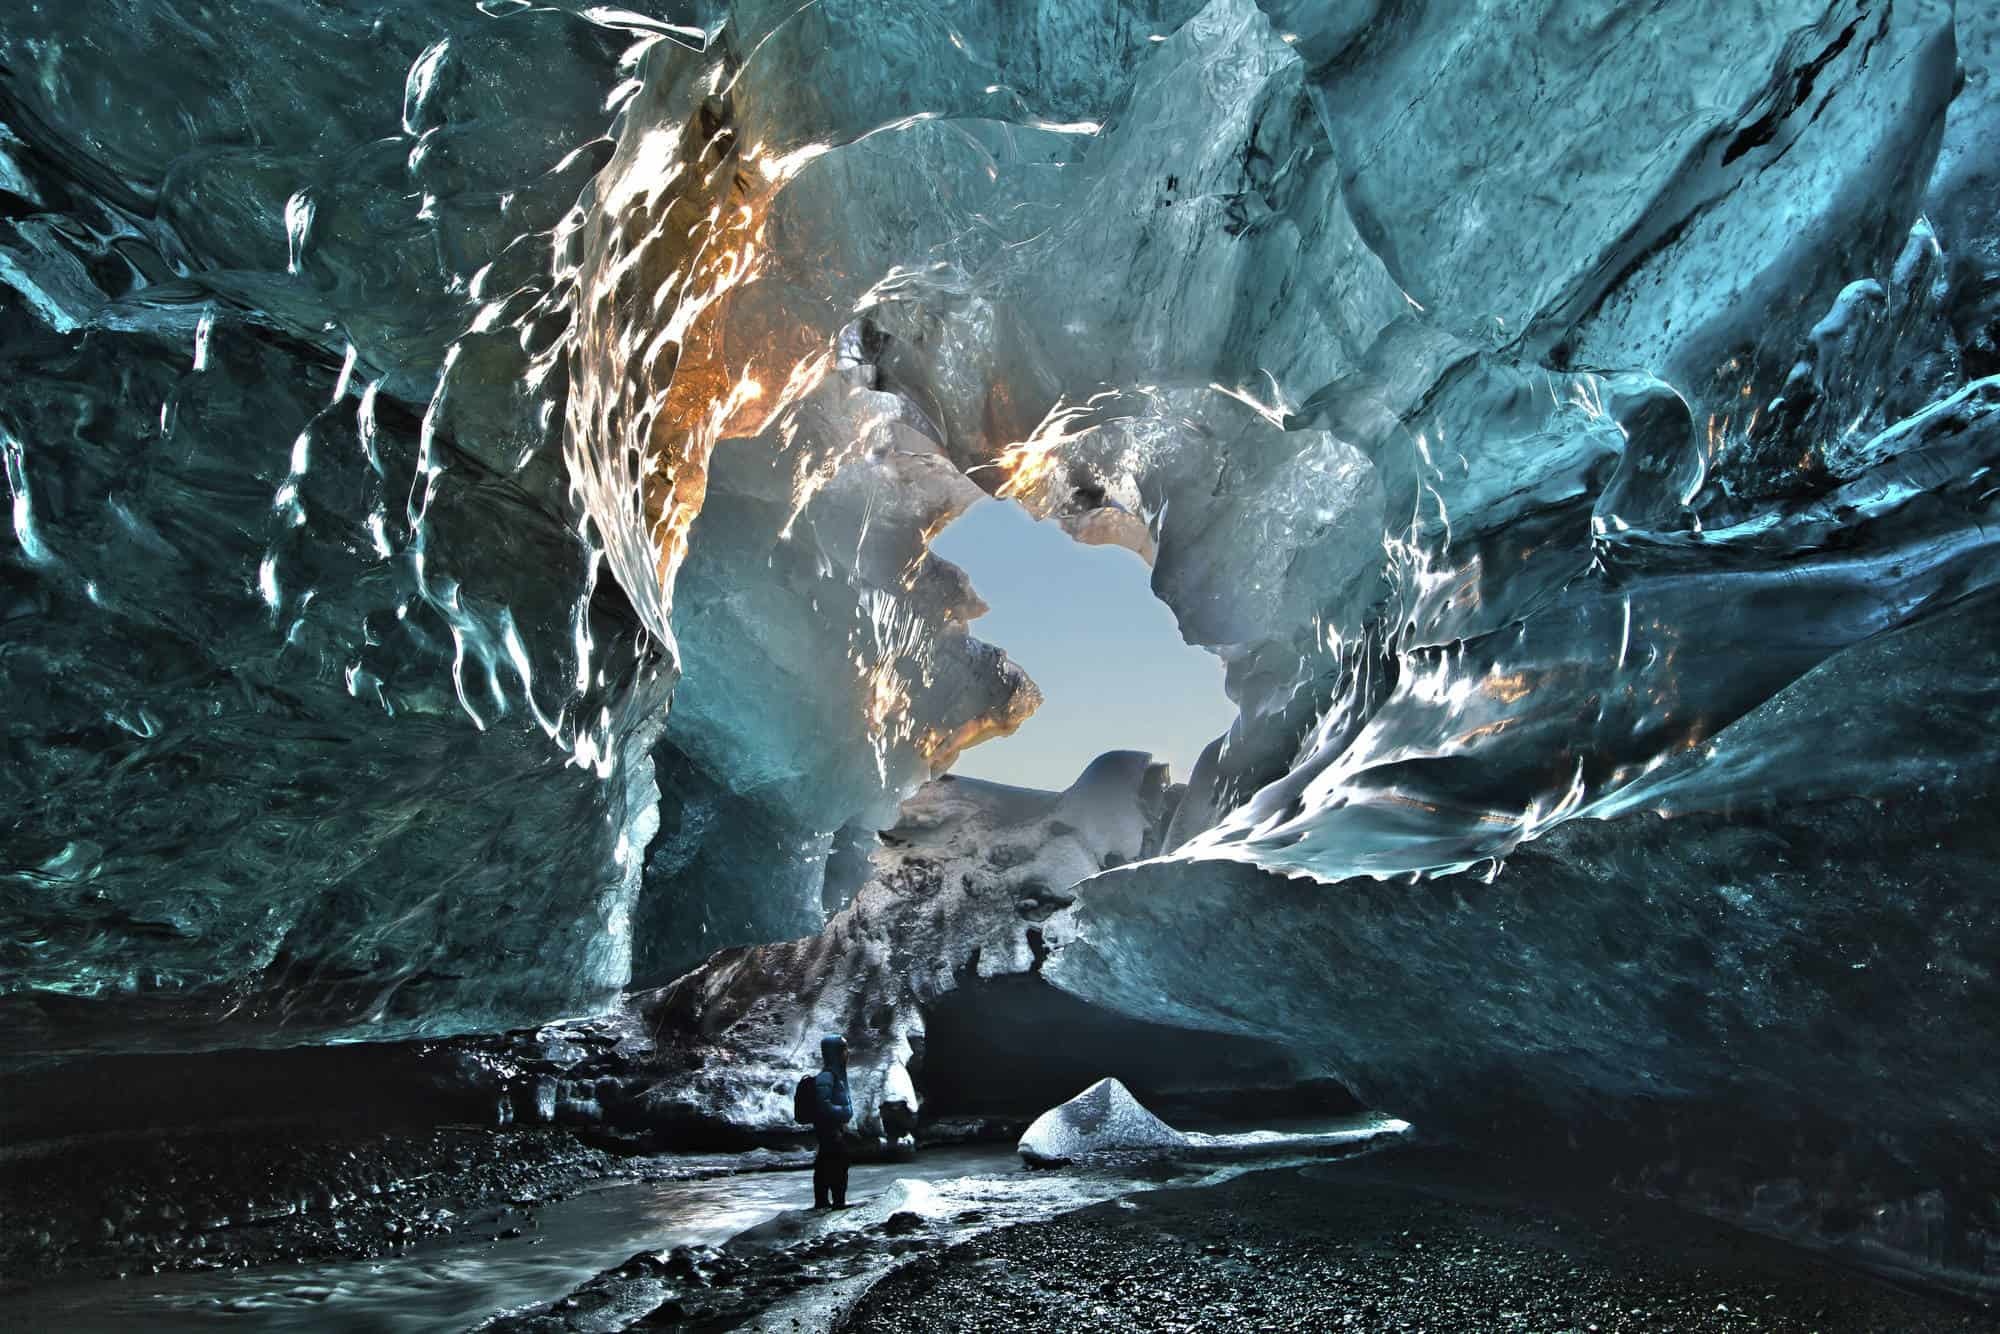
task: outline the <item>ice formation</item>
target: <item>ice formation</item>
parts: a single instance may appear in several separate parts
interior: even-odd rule
[[[0,22],[0,424],[12,533],[0,555],[5,1059],[18,1064],[71,1054],[482,1032],[607,1007],[629,982],[667,982],[717,947],[814,933],[865,882],[876,833],[963,748],[1019,724],[1036,688],[967,629],[981,604],[928,540],[984,491],[1141,554],[1187,639],[1222,656],[1239,713],[1143,846],[1082,816],[1026,856],[1053,860],[1041,976],[1103,1011],[1268,1042],[1417,1122],[1495,1144],[1552,1124],[1777,1230],[1845,1232],[1959,1272],[1998,1225],[1977,1204],[1999,1174],[1992,1015],[1990,624],[2000,351],[1994,12],[1945,0],[1774,0],[1750,6],[1055,0],[973,6],[689,0],[621,7],[423,0],[388,8],[130,0],[115,6],[14,7]]]
[[[1288,1084],[1293,1072],[1262,1043],[1123,1024],[1102,1037],[1105,1018],[1069,1009],[1036,977],[1044,958],[1042,924],[1072,901],[1066,888],[1102,870],[1156,853],[1179,791],[1143,751],[1102,755],[1061,794],[945,776],[917,791],[873,854],[866,882],[817,935],[725,950],[666,987],[632,997],[641,1027],[691,1056],[685,1071],[658,1080],[647,1094],[663,1120],[712,1120],[768,1130],[790,1125],[792,1081],[826,1031],[848,1035],[850,1079],[861,1133],[894,1135],[925,1110],[920,1085],[977,1105],[977,1111],[1032,1113],[1048,1088],[1101,1060],[1160,1093]],[[999,1057],[993,1082],[968,1088],[962,1068],[982,1064],[975,1047]],[[1077,1059],[1042,1052],[1058,1034]]]
[[[1025,1162],[1032,1166],[1061,1166],[1094,1155],[1179,1148],[1188,1144],[1188,1138],[1149,1111],[1118,1080],[1106,1077],[1036,1119],[1022,1136],[1018,1148]]]
[[[1171,1158],[1180,1162],[1292,1158],[1341,1152],[1379,1139],[1405,1135],[1411,1127],[1400,1119],[1380,1117],[1351,1119],[1348,1124],[1216,1133],[1179,1131],[1151,1111],[1118,1079],[1106,1076],[1034,1120],[1020,1138],[1016,1149],[1029,1167],[1061,1167],[1094,1160]]]

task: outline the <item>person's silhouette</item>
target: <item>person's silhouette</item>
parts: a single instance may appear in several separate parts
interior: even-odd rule
[[[814,1208],[845,1208],[850,1160],[844,1136],[846,1127],[852,1117],[851,1097],[848,1089],[845,1043],[843,1038],[831,1034],[821,1040],[823,1070],[816,1076],[813,1125],[819,1143],[814,1165]]]

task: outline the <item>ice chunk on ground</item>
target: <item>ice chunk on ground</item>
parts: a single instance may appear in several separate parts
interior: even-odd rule
[[[1188,1147],[1190,1140],[1142,1106],[1118,1080],[1106,1077],[1032,1122],[1017,1146],[1022,1157],[1029,1166],[1061,1166],[1086,1157],[1141,1151],[1154,1151]]]

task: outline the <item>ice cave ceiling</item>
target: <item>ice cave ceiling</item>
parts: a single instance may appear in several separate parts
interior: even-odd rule
[[[666,982],[719,946],[813,933],[903,799],[968,746],[1019,726],[1039,692],[1002,652],[967,633],[982,604],[929,540],[986,493],[1143,556],[1185,639],[1222,656],[1239,719],[1186,779],[1162,855],[1085,880],[1047,924],[1048,980],[1115,1011],[1278,1041],[1385,1107],[1479,1131],[1468,1089],[1581,1121],[1667,1105],[1910,1119],[1990,1168],[2000,1107],[1992,899],[1994,463],[2000,451],[1997,13],[1947,0],[1671,0],[1649,5],[1253,1],[544,5],[521,0],[111,0],[11,7],[0,22],[0,419],[12,528],[1,555],[0,1006],[5,1059],[487,1031],[600,1008],[631,982]]]

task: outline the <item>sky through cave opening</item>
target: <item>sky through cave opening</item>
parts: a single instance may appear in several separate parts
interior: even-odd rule
[[[1149,569],[1137,555],[1123,548],[1081,544],[1052,522],[1038,522],[1017,504],[990,500],[979,503],[949,526],[932,544],[938,554],[965,569],[990,611],[971,626],[975,636],[1002,647],[1039,684],[1046,701],[1016,733],[968,749],[951,770],[957,775],[1057,791],[1068,786],[1092,758],[1114,749],[1149,750],[1170,764],[1176,781],[1185,781],[1203,747],[1231,724],[1236,711],[1223,692],[1224,668],[1218,657],[1181,641],[1172,612],[1151,592]]]

